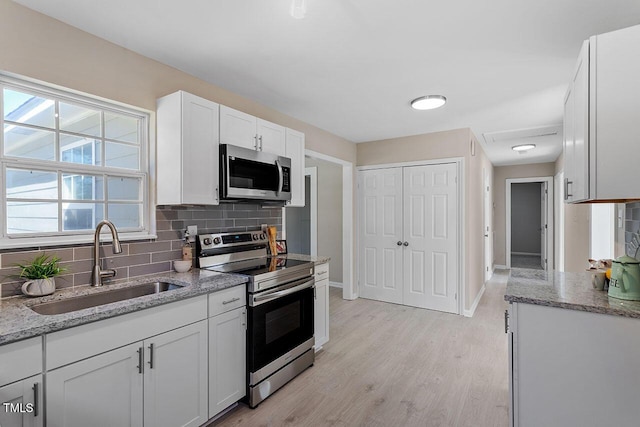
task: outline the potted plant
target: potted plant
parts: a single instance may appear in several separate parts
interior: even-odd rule
[[[52,294],[55,290],[55,281],[54,277],[60,275],[68,269],[59,265],[60,258],[54,255],[53,256],[47,255],[43,252],[42,254],[36,257],[29,264],[16,264],[21,270],[18,277],[27,280],[22,287],[22,291],[25,295],[32,296],[40,296]]]

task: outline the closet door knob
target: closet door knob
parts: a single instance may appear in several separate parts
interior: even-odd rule
[[[402,241],[398,241],[397,244],[398,246],[402,246],[403,242]]]
[[[406,241],[402,244],[406,247],[407,246],[409,246],[409,242],[407,241]]]

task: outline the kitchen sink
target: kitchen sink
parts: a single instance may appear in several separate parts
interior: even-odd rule
[[[160,293],[182,288],[182,285],[158,281],[158,282],[145,283],[124,288],[115,289],[88,295],[67,298],[65,299],[37,304],[30,307],[34,312],[44,315],[54,315],[67,313],[80,310],[148,295]]]

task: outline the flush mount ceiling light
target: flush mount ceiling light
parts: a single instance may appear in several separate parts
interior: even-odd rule
[[[439,95],[428,95],[414,99],[411,103],[412,108],[419,110],[426,110],[435,109],[443,106],[446,102],[446,97]]]
[[[290,13],[293,18],[298,19],[302,19],[305,17],[306,11],[306,0],[293,0],[292,3]]]
[[[512,146],[512,150],[519,152],[526,152],[526,151],[534,149],[536,146],[535,144],[522,144],[520,145]]]

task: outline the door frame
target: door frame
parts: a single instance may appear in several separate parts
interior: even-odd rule
[[[493,208],[492,185],[487,168],[483,166],[483,235],[485,239],[483,242],[483,264],[484,268],[483,275],[483,282],[485,283],[492,277],[494,269],[493,262],[494,231],[492,209]]]
[[[317,217],[318,207],[317,184],[317,167],[305,167],[305,177],[310,176],[310,217],[310,256],[317,256],[317,240],[318,234]]]
[[[396,163],[389,163],[356,167],[356,184],[357,190],[359,193],[360,171],[378,169],[383,169],[400,167],[421,166],[449,163],[455,163],[457,167],[458,193],[457,208],[458,208],[457,217],[458,219],[457,224],[458,240],[457,244],[458,270],[458,282],[456,288],[456,293],[461,297],[457,299],[457,314],[462,315],[464,311],[466,296],[466,291],[463,285],[466,281],[465,272],[465,252],[464,250],[466,241],[465,234],[465,188],[464,157],[454,157],[438,159]],[[358,218],[362,209],[359,200],[360,198],[358,194],[355,213]],[[360,239],[359,232],[356,232],[356,246],[359,251],[360,245]],[[359,283],[359,265],[355,265],[356,279],[356,283]]]
[[[547,266],[546,271],[551,271],[554,267],[554,212],[555,201],[553,196],[554,190],[554,176],[545,176],[543,177],[517,178],[510,178],[506,179],[506,222],[506,240],[505,248],[506,268],[511,269],[511,184],[526,183],[547,182],[547,214],[548,218],[547,229]]]
[[[342,253],[343,260],[342,283],[343,299],[352,300],[357,298],[357,289],[355,273],[356,269],[354,251],[355,242],[354,235],[354,205],[353,201],[355,181],[354,170],[354,163],[328,155],[311,150],[305,148],[305,156],[326,161],[337,164],[342,166],[342,200],[343,208],[342,215]]]

